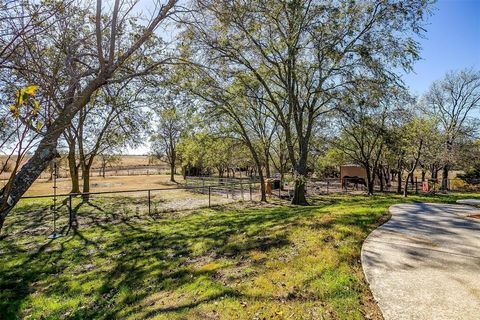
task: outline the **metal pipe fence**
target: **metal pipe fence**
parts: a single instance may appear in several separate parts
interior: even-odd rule
[[[363,192],[367,190],[366,186],[359,183],[356,184],[347,179],[346,183],[342,184],[339,178],[334,178],[320,179],[309,179],[306,185],[307,193],[311,196],[317,194],[342,193],[356,192],[358,191]],[[434,193],[444,191],[442,188],[442,180],[428,179],[421,181],[417,176],[412,183],[410,179],[406,185],[409,193],[413,194],[430,193]],[[453,179],[448,179],[447,184],[447,191],[456,192],[480,192],[480,183],[475,185],[471,184],[467,184],[462,180],[458,178]],[[379,192],[403,192],[405,188],[405,181],[403,180],[400,184],[400,188],[397,181],[391,181],[382,188],[377,180],[374,187],[374,191]],[[424,187],[424,183],[428,184]]]
[[[130,190],[107,191],[67,194],[28,196],[21,197],[21,201],[29,201],[22,203],[32,210],[42,211],[49,210],[53,221],[53,225],[62,226],[63,231],[78,227],[83,224],[106,222],[120,219],[141,218],[158,218],[160,214],[165,213],[212,207],[238,201],[250,201],[255,200],[257,189],[255,182],[238,184],[207,184],[198,186],[188,185],[171,188],[138,189]]]
[[[89,174],[90,177],[115,177],[120,176],[161,175],[165,175],[170,174],[170,170],[167,166],[156,165],[150,166],[144,165],[146,166],[132,166],[114,167],[106,168],[105,172],[103,172],[103,168],[91,168]],[[68,168],[59,168],[57,178],[70,178],[70,172]],[[46,170],[40,174],[38,179],[43,180],[47,180],[52,179],[52,174]],[[7,181],[11,172],[6,172],[0,175],[0,181]],[[82,173],[80,170],[79,177],[81,179],[83,179]]]

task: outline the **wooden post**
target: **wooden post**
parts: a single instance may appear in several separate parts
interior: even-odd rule
[[[418,194],[418,179],[419,178],[415,177],[415,193]]]
[[[72,227],[73,220],[72,211],[72,196],[70,193],[69,198],[69,204],[68,208],[69,212],[69,227]]]
[[[152,191],[148,190],[148,213],[150,216],[151,212],[151,192]]]
[[[211,205],[211,186],[208,186],[208,207],[212,206]]]

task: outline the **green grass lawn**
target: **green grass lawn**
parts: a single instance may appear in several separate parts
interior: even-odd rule
[[[387,208],[393,204],[404,201],[454,202],[460,195],[403,198],[395,195],[361,196],[330,195],[312,199],[310,207],[294,207],[284,204],[255,205],[247,203],[240,205],[149,216],[140,212],[111,213],[122,204],[98,201],[94,206],[84,206],[78,213],[80,225],[77,231],[71,230],[67,236],[50,241],[45,237],[51,232],[49,211],[42,209],[46,203],[22,202],[9,218],[0,243],[0,319],[263,319],[349,319],[380,318],[379,311],[372,298],[364,279],[359,259],[362,242],[371,231],[388,218]]]

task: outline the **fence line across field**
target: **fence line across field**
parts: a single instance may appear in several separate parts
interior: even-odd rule
[[[98,195],[109,195],[133,193],[145,193],[147,197],[148,214],[152,214],[152,193],[162,191],[166,192],[168,191],[172,192],[180,190],[184,190],[202,194],[208,195],[208,207],[212,207],[212,195],[226,195],[227,198],[235,199],[235,195],[239,195],[238,199],[245,200],[247,192],[250,201],[253,201],[254,187],[257,182],[251,181],[246,182],[232,183],[227,185],[223,184],[210,184],[199,186],[184,186],[172,188],[132,189],[134,190],[105,191],[95,192],[75,193],[55,194],[31,196],[25,196],[20,199],[22,200],[35,199],[53,199],[64,198],[67,202],[69,222],[69,227],[71,227],[74,220],[72,201],[74,198],[81,197],[83,198]],[[57,211],[55,207],[53,211]]]

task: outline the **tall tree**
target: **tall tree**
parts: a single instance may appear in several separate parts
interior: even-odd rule
[[[425,97],[428,111],[438,118],[444,137],[444,153],[442,179],[442,188],[446,190],[448,187],[448,174],[451,167],[454,162],[452,158],[453,151],[456,147],[456,143],[462,135],[471,134],[478,126],[473,115],[475,110],[480,109],[480,71],[472,69],[465,69],[455,72],[450,72],[446,74],[444,78],[433,83]]]
[[[79,153],[78,160],[82,173],[83,186],[81,192],[86,193],[90,192],[90,176],[92,165],[99,154],[103,154],[109,151],[112,152],[130,146],[134,146],[138,144],[142,141],[142,129],[147,126],[149,117],[143,109],[140,98],[143,88],[138,86],[142,83],[135,84],[135,81],[129,80],[121,84],[110,84],[101,88],[92,99],[90,103],[81,109],[77,117],[77,124],[76,124],[78,148]],[[89,199],[88,194],[83,199]]]
[[[177,146],[180,140],[182,133],[186,132],[189,128],[189,120],[192,115],[188,110],[191,106],[191,101],[183,94],[168,91],[157,100],[156,112],[158,117],[157,129],[151,138],[153,154],[160,160],[166,160],[170,167],[170,181],[175,183],[175,177],[177,161]]]
[[[396,78],[392,67],[410,68],[412,61],[418,58],[418,46],[412,35],[421,32],[429,0],[401,1],[287,1],[258,0],[246,2],[234,1],[201,0],[193,3],[195,14],[188,18],[182,40],[184,47],[194,53],[196,65],[203,65],[209,70],[215,70],[222,75],[234,77],[246,72],[251,73],[256,83],[246,82],[245,86],[260,85],[266,93],[262,97],[284,131],[289,158],[294,170],[295,186],[292,204],[306,204],[305,191],[309,143],[318,119],[335,108],[339,93],[343,90],[356,86],[356,78]]]
[[[373,83],[363,82],[353,91],[345,97],[339,109],[340,112],[339,123],[341,130],[340,136],[335,142],[336,147],[348,156],[350,160],[362,166],[365,170],[368,193],[373,195],[374,189],[374,185],[382,155],[385,150],[387,141],[389,134],[388,130],[403,112],[402,106],[405,100],[399,100],[404,94],[401,89],[393,88],[383,83],[371,82]]]
[[[422,155],[428,147],[429,142],[435,134],[434,126],[436,122],[415,116],[414,116],[401,126],[397,132],[396,143],[400,146],[402,157],[403,167],[407,173],[407,174],[404,184],[403,194],[406,198],[408,194],[408,184],[414,180],[413,176],[416,170]]]
[[[136,3],[118,0],[114,0],[112,7],[104,5],[103,0],[97,0],[93,11],[90,3],[84,4],[83,8],[90,11],[86,16],[84,25],[91,30],[89,40],[94,38],[94,42],[84,42],[80,39],[72,38],[71,47],[83,45],[85,49],[80,52],[69,62],[77,66],[76,72],[72,82],[61,91],[68,92],[61,108],[45,129],[33,155],[14,178],[9,194],[3,193],[3,197],[8,197],[12,201],[3,201],[0,210],[0,229],[6,217],[16,203],[46,167],[50,161],[58,155],[57,144],[60,137],[78,112],[87,105],[96,91],[107,83],[118,82],[140,75],[166,62],[162,60],[152,62],[152,58],[141,55],[145,42],[150,39],[156,28],[168,17],[173,13],[176,0],[169,0],[163,3],[158,1],[151,19],[143,26],[133,28],[128,17],[133,15],[133,7]],[[34,44],[39,44],[42,50],[56,41],[55,34],[46,37],[42,36],[32,40]],[[133,69],[125,68],[132,60],[146,62]],[[53,18],[46,23],[58,24],[61,28],[61,20]],[[24,51],[34,47],[29,43],[25,46]],[[30,8],[30,4],[25,1],[26,11]],[[68,25],[64,32],[72,31]]]

